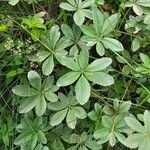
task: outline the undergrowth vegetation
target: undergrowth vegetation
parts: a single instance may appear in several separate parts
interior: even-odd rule
[[[126,150],[130,149],[145,150],[150,150],[150,0],[67,0],[62,1],[46,0],[2,0],[0,3],[0,149],[3,150]]]

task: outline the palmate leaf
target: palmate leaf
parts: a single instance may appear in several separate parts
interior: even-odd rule
[[[90,85],[88,81],[89,80],[96,84],[98,84],[104,86],[108,86],[114,83],[114,81],[113,77],[108,74],[104,72],[98,72],[105,69],[112,63],[112,62],[111,58],[103,58],[96,60],[92,63],[90,65],[88,64],[89,60],[89,51],[87,50],[81,50],[80,54],[79,55],[75,60],[71,58],[64,57],[63,62],[62,60],[63,64],[64,65],[72,70],[72,71],[67,73],[58,79],[57,84],[59,86],[66,86],[71,84],[78,80],[75,86],[75,91],[78,102],[82,105],[83,105],[87,102],[89,98],[91,93],[91,89]],[[79,77],[79,81],[78,79]]]
[[[125,141],[125,137],[122,134],[123,131],[126,126],[124,119],[126,114],[122,115],[120,114],[116,116],[109,115],[111,116],[104,115],[103,117],[102,115],[102,125],[103,125],[99,130],[95,131],[93,136],[94,136],[95,139],[99,139],[98,142],[98,144],[102,144],[107,142],[108,140],[109,142],[109,144],[113,147],[116,143],[117,139],[121,141],[123,144],[123,137]]]
[[[69,38],[64,36],[65,37],[60,38],[60,34],[59,27],[58,25],[54,25],[50,30],[48,30],[45,36],[44,38],[43,36],[42,42],[44,46],[46,49],[47,50],[38,52],[36,56],[29,56],[29,60],[34,61],[43,62],[42,65],[42,70],[43,74],[47,76],[51,74],[53,72],[54,66],[54,58],[56,58],[61,64],[61,60],[68,52],[65,50],[64,50],[67,46],[68,48],[68,44],[70,40]]]
[[[81,40],[81,34],[82,36],[81,32],[82,33],[79,27],[75,24],[74,23],[72,28],[66,24],[62,24],[61,27],[62,33],[63,31],[64,36],[70,39],[69,44],[69,46],[71,46],[69,51],[69,55],[71,56],[75,56],[76,57],[80,49],[89,49],[89,48],[84,41]]]
[[[147,110],[145,110],[144,115],[144,125],[141,124],[136,118],[130,117],[126,117],[125,120],[127,124],[134,132],[129,136],[128,137],[126,140],[125,146],[126,145],[127,147],[134,148],[138,148],[138,150],[148,150],[150,147],[150,127],[149,129],[150,125],[150,112]]]
[[[32,115],[34,114],[30,113],[28,113],[24,115],[24,118],[22,118],[21,122],[22,123],[17,126],[17,130],[18,132],[18,128],[20,133],[15,140],[15,145],[18,145],[22,147],[20,148],[30,149],[34,149],[40,141],[41,145],[42,143],[45,144],[47,143],[47,140],[45,136],[44,129],[46,132],[45,127],[45,125],[44,125],[41,117],[36,117]]]
[[[90,150],[88,149],[93,150],[100,150],[102,148],[100,144],[99,144],[94,140],[92,135],[90,133],[89,135],[85,132],[84,131],[81,135],[75,134],[76,133],[71,134],[70,138],[70,142],[75,145],[71,147],[67,150]]]
[[[73,14],[73,18],[75,22],[78,26],[81,26],[83,23],[85,19],[85,17],[86,17],[90,18],[92,13],[90,10],[86,9],[87,8],[91,5],[93,1],[91,0],[86,0],[82,2],[82,0],[80,1],[68,0],[68,3],[64,2],[60,4],[60,8],[61,8],[68,11],[75,11],[74,16]]]
[[[50,123],[51,121],[51,125],[54,126],[60,124],[65,118],[66,116],[66,122],[68,127],[72,129],[74,129],[76,126],[77,122],[77,118],[82,119],[86,118],[87,115],[85,111],[82,107],[77,106],[79,103],[77,101],[75,96],[74,96],[72,91],[70,91],[68,95],[68,96],[63,95],[65,94],[59,93],[59,99],[60,101],[53,103],[49,103],[48,108],[52,110],[57,111],[52,117]],[[59,121],[55,121],[55,118],[56,120],[59,114],[60,118],[60,119],[57,120]]]
[[[58,99],[57,95],[54,92],[58,90],[58,87],[54,85],[53,84],[53,77],[51,76],[47,77],[42,83],[41,78],[39,74],[35,71],[32,70],[28,72],[28,78],[29,82],[33,88],[32,88],[28,85],[18,85],[16,86],[12,89],[13,93],[21,97],[27,97],[23,99],[22,98],[21,106],[20,104],[19,111],[21,113],[26,113],[33,109],[35,106],[35,111],[38,116],[40,116],[44,114],[45,113],[47,104],[46,99],[49,101],[54,102],[56,102]]]
[[[108,36],[115,28],[117,24],[118,20],[120,16],[119,14],[115,14],[109,17],[104,21],[104,17],[102,13],[98,10],[96,6],[94,4],[93,9],[93,24],[92,24],[88,26],[83,25],[80,27],[83,32],[86,35],[82,37],[82,40],[86,42],[88,46],[94,46],[96,43],[96,50],[99,55],[102,56],[105,54],[105,50],[104,47],[107,48],[108,48],[113,51],[122,51],[123,49],[123,48],[122,44],[118,41],[112,38],[108,38],[105,36]]]

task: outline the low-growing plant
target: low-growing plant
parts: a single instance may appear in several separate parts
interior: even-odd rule
[[[146,150],[150,150],[150,77],[150,57],[149,53],[150,45],[150,4],[149,0],[121,0],[117,1],[99,0],[69,0],[65,1],[39,0],[10,0],[7,2],[1,1],[0,14],[0,100],[0,149],[5,150],[95,150],[126,150],[131,149]]]

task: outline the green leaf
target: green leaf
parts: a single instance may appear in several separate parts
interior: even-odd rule
[[[89,83],[86,78],[82,75],[79,79],[75,86],[75,90],[77,101],[82,105],[84,105],[89,99],[91,92],[91,88]]]
[[[66,24],[62,24],[61,27],[61,29],[64,35],[70,38],[70,39],[74,39],[73,31],[72,31],[71,27]]]
[[[110,50],[120,52],[118,51],[123,51],[123,47],[121,43],[115,39],[111,38],[103,38],[101,41],[104,45],[105,48],[109,48]]]
[[[143,63],[147,66],[149,66],[150,64],[150,58],[148,57],[149,56],[142,53],[140,53],[140,57]]]
[[[125,140],[126,142],[126,137],[122,134],[118,132],[115,132],[115,135],[119,142],[123,144],[124,145],[126,145]]]
[[[45,99],[43,95],[39,95],[37,98],[36,102],[37,100],[36,104],[35,109],[35,111],[38,116],[40,116],[44,114],[46,110],[46,104],[47,106]]]
[[[80,28],[84,34],[88,36],[89,37],[95,38],[96,33],[93,27],[94,26],[90,26],[82,25]]]
[[[60,102],[61,100],[62,105],[65,105],[67,108],[68,104],[68,101],[67,103],[68,99],[67,96],[62,93],[59,92],[58,95]],[[72,97],[71,98],[72,100]],[[69,97],[69,99],[70,99],[70,98]]]
[[[48,91],[46,91],[45,96],[47,100],[51,102],[55,102],[59,100],[58,99],[57,95],[50,90]]]
[[[68,109],[63,109],[65,110],[62,110],[58,112],[53,115],[50,121],[50,124],[53,126],[55,126],[61,123],[64,119],[67,113]]]
[[[16,85],[16,86],[12,88],[12,92],[17,95],[23,97],[33,96],[36,95],[36,90],[35,90],[31,88],[29,87],[31,86],[25,85]]]
[[[50,54],[49,52],[45,51],[39,51],[35,54],[37,55],[30,55],[26,57],[31,61],[35,62],[38,61],[36,62],[41,62],[45,60]]]
[[[59,27],[58,25],[54,25],[50,30],[49,35],[49,40],[51,47],[52,50],[54,50],[57,42],[58,42],[59,38],[60,38],[60,34]]]
[[[131,47],[132,51],[136,52],[134,51],[137,51],[140,47],[140,40],[138,38],[134,38],[134,41],[133,39]]]
[[[103,14],[98,10],[96,5],[94,5],[93,10],[93,24],[95,29],[97,33],[97,35],[100,34],[101,31],[103,27],[104,17],[103,19]]]
[[[73,107],[72,110],[77,118],[82,119],[86,118],[87,115],[85,111],[82,107]]]
[[[114,132],[111,132],[109,135],[109,143],[112,147],[116,144],[116,140]]]
[[[39,139],[41,143],[46,144],[47,142],[47,140],[44,133],[42,132],[44,131],[38,130],[38,134],[37,134]]]
[[[65,36],[64,37],[60,38],[60,40],[58,41],[55,49],[55,56],[57,58],[58,56],[65,56],[68,52],[64,50],[65,48],[68,47],[70,41],[70,38],[69,38]],[[57,56],[57,57],[56,56]]]
[[[69,128],[74,129],[75,127],[77,122],[76,117],[73,111],[69,109],[66,120],[67,124]]]
[[[59,5],[60,7],[61,8],[68,11],[76,11],[76,8],[71,5],[72,4],[66,3],[62,3]]]
[[[150,1],[148,0],[137,0],[137,4],[145,7],[150,7]]]
[[[150,130],[150,113],[147,109],[144,113],[144,122],[147,132],[149,132]]]
[[[140,144],[140,142],[141,144],[143,140],[142,135],[143,134],[134,134],[130,136],[126,139],[126,141],[125,142],[127,147],[133,148],[137,148]]]
[[[107,35],[114,30],[116,26],[119,19],[119,14],[116,14],[112,15],[106,19],[103,25],[103,27],[101,33],[103,36]]]
[[[93,72],[89,73],[91,72],[86,72],[85,75],[87,78],[89,80],[96,84],[98,84],[104,86],[109,86],[113,84],[114,82],[114,81],[113,77],[108,74],[104,72]]]
[[[57,101],[58,102],[50,102],[48,103],[48,107],[51,111],[52,110],[56,111],[61,110],[67,107],[68,106],[63,105],[61,102]]]
[[[104,5],[105,1],[103,0],[99,0],[96,2],[100,5]]]
[[[131,7],[135,4],[133,2],[129,1],[128,1],[125,3],[125,7]]]
[[[80,74],[80,72],[75,72],[71,71],[73,72],[69,72],[64,75],[58,79],[57,84],[57,86],[65,86],[69,85],[73,83],[79,78]]]
[[[89,141],[84,144],[89,148],[93,150],[98,150],[102,149],[102,147],[99,143],[98,145],[97,142],[93,140]]]
[[[10,78],[15,77],[15,76],[20,74],[24,72],[24,70],[19,68],[17,69],[12,70],[7,73],[6,78]]]
[[[78,26],[81,26],[83,23],[85,19],[85,15],[83,11],[81,10],[79,10],[75,12],[73,16],[73,18],[75,22]]]
[[[102,57],[104,58],[97,59],[90,64],[87,68],[86,71],[88,71],[93,72],[103,70],[107,68],[105,67],[107,67],[112,63],[112,59],[108,57]]]
[[[96,52],[101,56],[103,56],[105,54],[105,50],[103,45],[101,44],[103,43],[97,42],[96,47]]]
[[[114,112],[110,107],[109,105],[105,105],[103,108],[103,112],[107,115],[113,115],[114,113]]]
[[[80,69],[85,69],[87,67],[89,59],[89,54],[88,50],[81,50],[79,57],[77,59]]]
[[[18,0],[9,0],[9,4],[14,6],[15,5],[20,1]]]
[[[30,98],[23,99],[23,101],[20,106],[19,108],[19,112],[22,113],[26,113],[33,109],[35,107],[37,100],[37,98],[32,97],[28,97]]]
[[[73,59],[68,57],[64,57],[63,61],[62,59],[62,64],[64,65],[68,68],[74,71],[79,71],[80,69],[77,63],[77,61],[76,63]]]
[[[29,146],[30,144],[31,146],[30,145],[31,149],[34,149],[36,146],[38,139],[37,135],[34,135],[30,138],[33,140],[29,140],[32,142],[29,142]]]
[[[128,112],[130,108],[132,103],[130,102],[132,101],[128,101],[124,102],[120,105],[119,110],[119,112]]]
[[[61,138],[58,138],[56,139],[51,143],[50,148],[53,150],[65,150],[64,146],[61,140],[59,139]]]
[[[46,59],[43,63],[42,66],[42,70],[43,74],[47,76],[51,74],[54,68],[54,66],[53,55],[52,55]]]
[[[27,131],[22,133],[15,139],[14,144],[17,145],[21,145],[27,142],[31,139],[32,135],[31,132]]]
[[[98,121],[97,120],[99,116],[98,115],[100,114],[96,113],[93,109],[93,111],[89,112],[88,115],[89,118],[94,121]]]
[[[111,116],[107,116],[106,115],[102,116],[102,123],[105,128],[111,129],[111,128],[113,124],[113,118]]]
[[[96,133],[95,131],[93,135],[95,139],[100,139],[108,136],[109,132],[109,130],[105,128],[101,128],[103,129],[97,130]]]
[[[144,23],[148,25],[149,23],[150,25],[150,14],[149,14],[145,16],[144,19]]]
[[[125,120],[127,124],[132,130],[143,133],[144,132],[144,128],[139,121],[134,118],[128,117],[126,117]]]
[[[81,5],[81,8],[86,8],[90,6],[93,1],[91,0],[86,0],[81,3],[80,4],[80,0],[78,3],[79,7]]]
[[[47,76],[42,85],[42,87],[44,91],[51,90],[53,86],[54,78],[53,76]]]
[[[136,4],[134,4],[133,7],[133,11],[139,16],[141,16],[143,13],[142,8]]]
[[[29,84],[30,82],[31,86],[33,86],[35,89],[40,90],[41,88],[41,78],[39,74],[35,71],[31,70],[30,72],[29,70],[27,77],[28,75]]]
[[[70,138],[70,142],[73,143],[78,143],[80,139],[80,136],[74,133],[72,134],[71,134]]]

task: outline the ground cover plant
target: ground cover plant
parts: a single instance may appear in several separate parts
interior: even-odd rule
[[[128,150],[132,149],[143,150],[150,150],[150,0],[66,0],[62,1],[46,0],[2,0],[0,3],[0,149],[3,150],[100,150]]]

